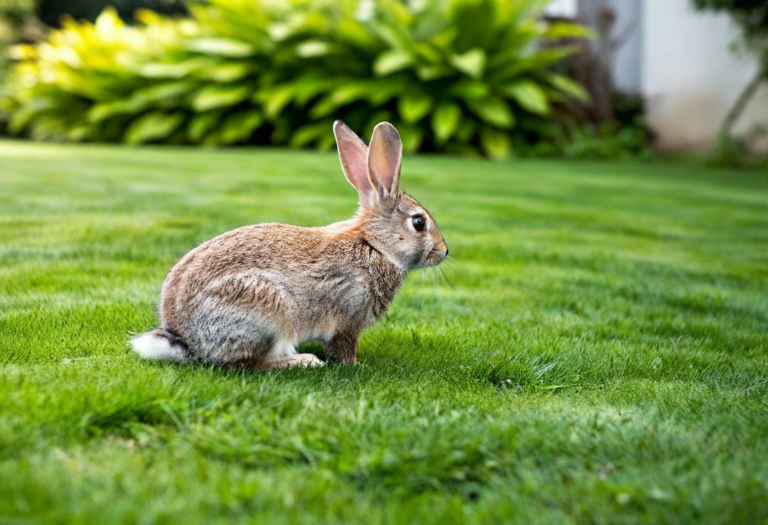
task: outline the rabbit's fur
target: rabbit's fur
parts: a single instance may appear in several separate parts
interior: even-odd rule
[[[360,196],[358,211],[352,219],[322,227],[308,228],[276,223],[247,226],[220,235],[189,252],[171,270],[163,285],[159,314],[161,328],[132,338],[132,346],[142,357],[253,368],[270,368],[300,364],[315,366],[324,364],[312,354],[296,354],[296,345],[307,340],[322,340],[330,360],[355,363],[357,346],[361,331],[384,313],[409,270],[439,264],[449,251],[438,227],[426,209],[399,188],[402,147],[398,132],[390,123],[381,123],[375,127],[369,148],[344,123],[336,121],[334,129],[343,171]],[[413,217],[420,215],[427,220],[423,231],[417,231]]]

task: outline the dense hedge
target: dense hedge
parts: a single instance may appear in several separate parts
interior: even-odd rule
[[[187,12],[182,0],[35,0],[37,17],[44,23],[52,27],[59,27],[63,15],[67,15],[74,19],[94,21],[107,5],[114,7],[122,18],[131,20],[137,9],[143,8],[166,14],[182,14]]]
[[[390,120],[400,128],[406,149],[482,153],[495,157],[507,156],[513,149],[557,143],[563,133],[558,103],[585,95],[577,84],[550,69],[573,50],[556,44],[564,37],[587,36],[580,25],[542,22],[540,0],[441,0],[404,3],[397,0],[344,0],[273,2],[266,0],[213,0],[190,6],[193,19],[171,19],[146,11],[138,13],[139,26],[126,26],[112,10],[106,10],[95,23],[68,21],[42,44],[15,49],[19,60],[13,85],[16,107],[11,130],[45,140],[148,142],[208,144],[269,143],[326,148],[332,146],[331,122],[338,117],[360,132],[367,133],[377,121]]]

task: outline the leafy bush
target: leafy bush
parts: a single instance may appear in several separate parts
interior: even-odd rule
[[[728,134],[721,134],[717,136],[713,149],[705,158],[707,164],[718,167],[725,167],[745,169],[755,168],[759,169],[768,167],[768,155],[755,153],[750,147],[749,142],[752,140],[758,140],[766,136],[766,130],[758,127],[745,137],[738,137]]]
[[[126,26],[111,9],[105,10],[95,23],[68,21],[42,45],[17,48],[18,65],[14,85],[17,105],[12,128],[18,133],[28,128],[34,138],[54,140],[228,144],[245,142],[286,144],[327,148],[333,145],[330,123],[340,117],[357,130],[368,131],[380,120],[391,120],[400,129],[406,149],[479,153],[501,158],[534,142],[555,142],[562,135],[557,104],[571,97],[585,98],[583,90],[574,82],[550,71],[551,66],[570,54],[573,49],[555,45],[564,36],[589,36],[582,26],[564,23],[546,24],[539,20],[543,3],[538,0],[445,0],[404,3],[397,0],[348,0],[312,2],[275,3],[264,0],[213,0],[189,6],[193,19],[173,20],[144,10],[136,15],[142,26]]]
[[[34,9],[34,4],[33,0],[0,0],[0,84],[6,67],[6,47],[17,42],[23,32],[23,28]]]
[[[8,95],[5,85],[5,78],[9,66],[7,54],[8,47],[26,39],[35,38],[37,31],[34,16],[34,0],[0,0],[0,133],[4,130],[8,116]]]
[[[608,122],[601,124],[598,129],[585,126],[576,129],[573,133],[570,141],[563,150],[565,157],[581,159],[622,159],[637,158],[649,160],[655,157],[656,153],[649,145],[649,133],[642,120],[638,118],[634,123],[621,126]]]

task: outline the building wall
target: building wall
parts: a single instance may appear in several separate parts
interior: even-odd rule
[[[616,19],[612,32],[613,45],[617,46],[614,52],[612,71],[613,82],[616,89],[622,92],[632,94],[640,94],[642,87],[641,77],[642,53],[642,27],[643,19],[642,14],[643,0],[578,0],[575,16],[583,23],[596,30],[599,26],[600,11],[605,8],[615,11]],[[591,44],[592,53],[597,53],[605,44],[594,40]]]
[[[546,13],[551,16],[564,17],[575,17],[577,14],[577,0],[550,0],[545,9]]]
[[[675,149],[698,149],[710,145],[730,107],[757,70],[756,60],[750,56],[737,57],[727,48],[738,36],[737,28],[726,15],[705,14],[692,11],[688,0],[644,0],[642,30],[642,91],[647,101],[648,121],[658,134],[660,147]],[[757,125],[768,126],[768,87],[764,85],[746,109],[735,129],[737,133],[745,133]]]
[[[634,94],[640,94],[642,89],[642,67],[643,7],[643,0],[614,0],[608,3],[616,12],[616,24],[615,31],[621,42],[616,54],[614,62],[613,79],[616,89],[625,93]]]

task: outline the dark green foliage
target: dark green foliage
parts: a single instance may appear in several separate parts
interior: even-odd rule
[[[565,157],[581,159],[624,159],[637,158],[649,160],[656,157],[656,153],[649,145],[650,135],[646,128],[642,119],[638,118],[635,122],[620,127],[610,122],[605,122],[597,129],[584,124],[574,130],[568,143],[563,150]]]
[[[4,24],[8,24],[11,26],[10,30],[21,25],[26,21],[30,14],[34,13],[35,5],[34,0],[0,0],[0,20]],[[7,35],[10,29],[6,26],[2,26],[2,34],[6,37],[2,40],[7,41]]]
[[[63,16],[67,16],[79,20],[95,21],[98,15],[108,6],[115,8],[120,16],[126,20],[132,20],[137,9],[149,9],[159,13],[170,14],[182,14],[186,12],[183,0],[36,0],[37,7],[36,11],[39,18],[48,25],[54,27],[59,26]]]
[[[9,68],[8,49],[11,45],[34,39],[39,33],[36,26],[34,16],[34,0],[0,0],[0,134],[4,133],[12,104],[10,99],[11,94],[6,86],[6,77]]]
[[[717,137],[713,148],[706,158],[707,163],[713,166],[722,167],[730,167],[752,169],[768,168],[768,155],[765,154],[759,155],[751,151],[748,143],[749,139],[735,137],[728,134],[722,134]],[[767,135],[765,131],[758,130],[756,138]]]
[[[696,8],[702,10],[709,10],[717,12],[725,12],[731,15],[741,26],[747,39],[758,38],[764,36],[768,31],[768,3],[764,0],[692,0]]]

